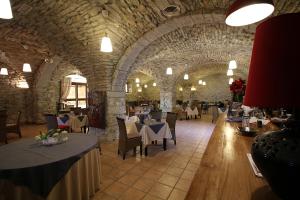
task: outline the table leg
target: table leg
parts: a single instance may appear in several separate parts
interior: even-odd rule
[[[164,152],[167,148],[167,139],[165,138],[163,138],[163,146]]]
[[[145,150],[145,156],[148,156],[148,149],[146,145]]]

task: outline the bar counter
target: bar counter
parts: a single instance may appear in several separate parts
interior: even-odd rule
[[[251,151],[251,145],[255,137],[250,137],[239,135],[237,128],[241,123],[225,122],[226,115],[224,114],[219,117],[216,125],[200,164],[199,168],[196,173],[186,198],[188,200],[259,200],[278,200],[266,181],[262,178],[256,177],[249,162],[246,154]],[[270,123],[258,130],[258,135],[268,130],[274,130],[279,129]]]

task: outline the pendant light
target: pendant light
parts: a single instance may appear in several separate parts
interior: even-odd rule
[[[154,87],[158,86],[157,85],[154,81],[153,86]]]
[[[104,37],[102,37],[100,47],[100,51],[102,52],[109,53],[113,51],[111,40],[108,36],[106,32]],[[106,18],[108,18],[108,11],[104,9],[102,11],[102,15],[105,21],[104,24],[105,22],[105,27],[106,25]]]
[[[100,51],[102,52],[109,53],[113,51],[112,46],[111,40],[107,35],[106,33],[104,37],[102,37],[101,42]]]
[[[179,91],[183,91],[183,88],[181,87],[180,86]]]
[[[142,92],[142,88],[138,88],[138,92]]]
[[[136,87],[140,87],[140,84],[138,83],[137,82]]]
[[[11,19],[13,18],[12,11],[11,7],[10,0],[0,0],[0,18],[5,19]]]
[[[228,25],[233,26],[242,26],[252,24],[262,20],[272,14],[274,10],[274,5],[272,0],[236,0],[229,8],[227,12],[226,17],[225,23]]]
[[[147,88],[149,86],[146,84],[145,83],[144,88]]]
[[[135,81],[136,83],[140,83],[140,79],[138,78],[136,78]]]
[[[0,73],[0,75],[8,75],[8,71],[7,68],[1,68]]]
[[[172,75],[173,71],[172,73],[172,68],[170,67],[169,66],[166,70],[166,74],[168,75]]]
[[[198,82],[199,85],[202,85],[202,82],[204,81],[200,80]]]
[[[184,75],[184,80],[188,80],[189,78],[189,76],[186,72]],[[187,64],[185,64],[185,69],[187,72]]]
[[[230,78],[229,80],[229,84],[230,86],[233,82],[233,78]]]
[[[227,76],[233,76],[233,70],[232,69],[228,69],[227,74]]]
[[[196,91],[196,89],[193,85],[191,88],[191,91]]]
[[[24,63],[23,66],[23,72],[32,72],[30,64],[26,63]]]
[[[16,86],[19,88],[28,89],[29,87],[29,86],[26,80],[22,80],[18,81]]]
[[[206,86],[206,82],[204,80],[202,84],[204,86]]]
[[[235,60],[231,60],[229,63],[229,69],[237,69],[237,64]]]

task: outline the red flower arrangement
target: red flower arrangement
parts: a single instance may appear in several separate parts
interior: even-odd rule
[[[233,96],[233,101],[242,102],[243,96],[245,95],[246,85],[246,81],[241,79],[240,77],[238,80],[233,81],[231,85],[230,86],[230,91],[232,92]]]

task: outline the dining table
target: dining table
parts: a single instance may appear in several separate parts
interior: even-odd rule
[[[126,124],[127,134],[130,134],[139,135],[142,137],[142,141],[145,149],[145,154],[147,157],[148,153],[148,146],[153,144],[154,141],[163,141],[163,149],[166,150],[167,148],[167,139],[171,139],[172,137],[171,132],[169,126],[167,122],[158,122],[155,120],[147,119],[149,120],[145,120],[143,124],[138,122],[127,121],[125,124]]]
[[[72,131],[76,131],[77,132],[82,130],[83,127],[84,131],[83,129],[84,134],[86,132],[86,128],[88,125],[88,116],[86,115],[79,115],[69,114],[65,114],[57,117],[57,121],[59,126],[66,126],[70,127]]]
[[[23,199],[38,200],[44,199],[51,200],[56,200],[60,199],[69,200],[87,200],[94,195],[96,191],[100,189],[100,183],[102,178],[100,161],[100,155],[98,145],[98,139],[96,136],[77,133],[69,133],[67,142],[59,144],[46,146],[32,138],[23,139],[0,147],[0,200],[19,200]]]

